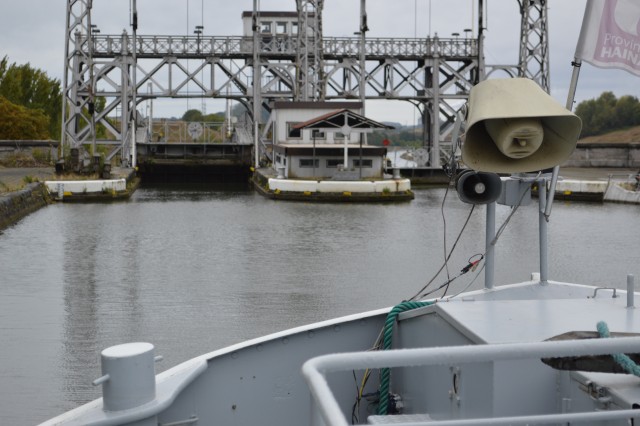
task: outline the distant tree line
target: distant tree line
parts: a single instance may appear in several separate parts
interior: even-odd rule
[[[223,113],[203,114],[201,110],[195,109],[189,109],[182,115],[182,120],[188,122],[224,122],[225,118]]]
[[[577,105],[575,112],[582,120],[582,137],[604,134],[614,130],[640,125],[640,103],[637,97],[628,95],[622,96],[618,99],[612,92],[608,91],[602,93],[598,98],[584,101]]]
[[[35,139],[58,139],[61,131],[61,119],[62,95],[59,80],[49,78],[45,72],[32,67],[28,64],[20,65],[14,63],[10,64],[7,55],[0,62],[0,139],[12,139],[16,140]]]

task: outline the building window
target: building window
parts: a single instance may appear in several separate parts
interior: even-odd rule
[[[344,162],[343,159],[327,159],[326,162],[326,167],[329,168],[336,168]]]
[[[365,168],[372,168],[373,166],[373,161],[370,159],[363,159],[362,162],[362,167]],[[359,159],[355,159],[353,160],[354,168],[359,168],[360,166],[360,161]]]
[[[311,132],[311,137],[312,141],[315,140],[324,140],[326,139],[326,135],[324,131],[317,129],[312,129]]]
[[[317,159],[300,159],[299,162],[299,167],[302,168],[310,168],[314,167],[314,162],[316,168],[319,167],[319,160]]]
[[[272,32],[271,25],[273,24],[270,22],[261,22],[261,33],[264,34],[271,34]]]
[[[287,138],[290,139],[300,139],[301,137],[301,130],[299,129],[294,129],[293,127],[301,123],[297,122],[288,122],[286,123],[287,129]]]
[[[276,22],[276,34],[281,35],[287,34],[287,22]]]
[[[276,154],[276,163],[282,163],[282,157],[278,154]]]
[[[298,23],[296,22],[294,22],[290,25],[292,25],[291,32],[292,35],[297,35],[298,33]]]

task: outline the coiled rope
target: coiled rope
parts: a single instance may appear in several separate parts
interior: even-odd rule
[[[636,376],[640,376],[640,367],[625,354],[610,354],[616,363],[622,367],[627,373],[632,374]],[[601,338],[610,338],[609,330],[607,324],[603,321],[597,322],[597,330]]]
[[[383,350],[387,350],[391,348],[392,344],[393,328],[397,318],[400,313],[422,307],[429,306],[435,302],[405,301],[393,307],[386,317],[383,333]],[[378,413],[380,415],[387,415],[388,411],[389,400],[390,368],[381,368],[380,373],[379,400]]]

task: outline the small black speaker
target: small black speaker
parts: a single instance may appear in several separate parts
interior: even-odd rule
[[[479,172],[471,170],[464,170],[456,176],[455,186],[460,200],[466,203],[475,204],[488,204],[494,202],[499,198],[502,191],[502,182],[499,176],[495,173]]]

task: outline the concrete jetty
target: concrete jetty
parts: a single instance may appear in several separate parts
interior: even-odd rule
[[[638,169],[624,168],[561,168],[559,180],[556,187],[555,198],[558,199],[582,201],[613,202],[640,204],[640,192],[635,191],[635,177],[638,173]]]
[[[139,184],[139,180],[134,169],[130,168],[115,168],[111,170],[111,179],[106,179],[86,180],[82,179],[60,180],[55,179],[45,180],[44,184],[53,198],[57,201],[74,202],[109,201],[128,198],[135,190]]]
[[[94,181],[86,180],[57,180],[54,167],[29,167],[14,168],[0,167],[0,230],[12,225],[24,217],[40,208],[57,201],[83,201],[88,202],[112,200],[128,198],[138,185],[139,181],[133,169],[113,169],[112,174],[115,179]]]
[[[268,198],[276,200],[295,201],[340,202],[386,202],[409,201],[414,199],[414,194],[411,190],[410,180],[405,178],[394,178],[375,180],[353,180],[349,181],[304,179],[286,179],[278,176],[273,169],[266,168],[255,170],[253,177],[254,188],[262,195]]]

